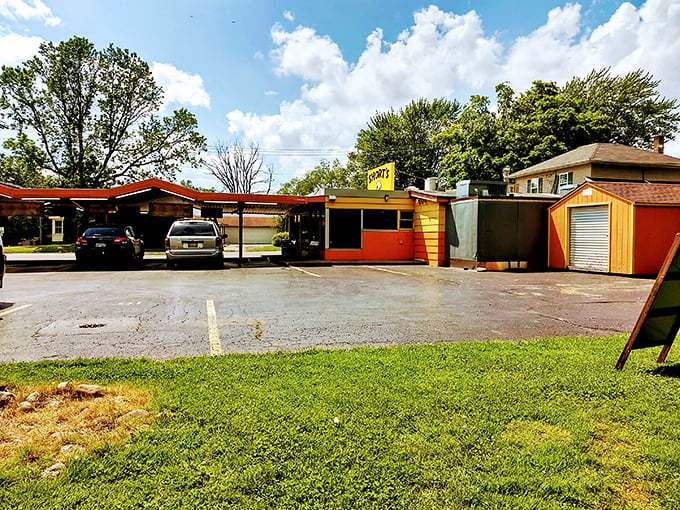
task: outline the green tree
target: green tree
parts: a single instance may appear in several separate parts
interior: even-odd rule
[[[498,122],[495,114],[490,109],[490,101],[486,96],[471,96],[470,102],[462,108],[461,113],[443,133],[435,137],[436,142],[446,147],[448,151],[442,162],[444,169],[441,176],[446,178],[448,186],[454,186],[457,181],[465,179],[496,180],[502,177],[503,159],[498,137]]]
[[[196,164],[199,152],[204,148],[205,140],[197,131],[197,121],[193,114],[182,108],[165,117],[158,116],[162,101],[162,90],[154,81],[147,63],[134,53],[111,45],[100,52],[85,38],[75,37],[57,45],[43,42],[37,56],[16,67],[3,67],[0,76],[0,110],[11,128],[21,134],[13,140],[12,154],[24,153],[30,138],[20,135],[29,134],[41,152],[43,168],[55,176],[60,186],[75,187],[100,187],[153,176],[173,179],[179,167],[184,164]]]
[[[331,163],[326,160],[322,160],[314,169],[309,171],[301,177],[297,177],[282,185],[278,192],[279,194],[294,195],[307,195],[321,191],[324,188],[333,188],[337,189],[354,187],[351,172],[346,166],[342,166],[338,160],[335,160]]]
[[[45,160],[45,154],[37,147],[35,143],[24,134],[20,133],[16,139],[8,139],[3,144],[4,148],[12,153],[12,156],[7,156],[0,154],[0,182],[13,184],[24,187],[29,187],[40,188],[51,187],[55,185],[54,179],[49,176],[44,175],[41,170],[44,168]]]
[[[596,110],[589,109],[585,101],[578,97],[565,94],[554,82],[535,81],[530,89],[516,97],[508,84],[501,84],[497,87],[498,103],[498,141],[503,153],[499,164],[513,172],[548,159],[582,145],[597,142],[608,142],[611,137],[611,125],[606,115]]]
[[[654,79],[651,74],[640,69],[628,73],[622,76],[612,75],[610,67],[598,70],[594,70],[583,78],[575,77],[563,87],[562,94],[567,97],[580,99],[588,111],[597,113],[607,118],[610,131],[608,141],[640,148],[651,148],[654,135],[661,134],[671,139],[677,130],[680,119],[679,105],[677,100],[672,100],[661,96],[658,90],[660,81]]]
[[[194,185],[190,179],[185,179],[180,181],[180,185],[193,190],[203,192],[214,192],[217,190],[213,187],[207,188]]]
[[[359,132],[355,149],[349,156],[351,170],[362,183],[362,187],[366,187],[366,172],[372,168],[394,161],[396,168],[395,185],[399,190],[411,185],[422,186],[425,178],[438,175],[441,169],[441,162],[446,153],[446,147],[435,138],[450,125],[459,113],[459,103],[443,99],[435,99],[431,101],[421,98],[414,101],[396,112],[392,108],[387,112],[380,112],[371,117],[366,128]]]
[[[680,123],[677,101],[662,97],[658,92],[659,83],[648,73],[638,70],[622,76],[612,76],[610,69],[594,70],[584,78],[575,77],[562,87],[553,82],[535,81],[527,91],[517,95],[507,83],[497,85],[497,112],[490,111],[487,97],[473,96],[461,113],[442,134],[434,139],[446,146],[447,153],[442,162],[445,168],[443,172],[450,184],[465,178],[479,179],[500,178],[505,169],[511,172],[523,169],[583,145],[600,142],[619,143],[649,149],[654,134],[664,134],[671,140]]]

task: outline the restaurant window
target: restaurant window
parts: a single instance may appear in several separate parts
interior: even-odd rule
[[[365,209],[363,213],[363,226],[364,230],[398,230],[398,210]]]
[[[329,209],[329,249],[361,249],[362,232],[361,229],[361,210],[357,209]]]
[[[399,211],[399,230],[409,230],[413,228],[414,212],[412,211]]]

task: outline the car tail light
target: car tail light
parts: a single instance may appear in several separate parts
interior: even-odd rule
[[[129,240],[125,237],[119,237],[113,240],[115,241],[113,242],[117,243],[126,244],[128,241]]]
[[[164,241],[164,245],[166,249],[169,249],[170,247],[170,241],[169,237],[166,237]]]
[[[87,243],[86,239],[82,237],[78,237],[76,240],[76,245],[82,245]]]
[[[218,236],[217,238],[216,236],[216,245],[217,247],[221,247],[222,245],[222,238]]]

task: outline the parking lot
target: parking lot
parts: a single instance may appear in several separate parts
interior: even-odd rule
[[[631,330],[653,282],[649,279],[569,272],[515,273],[476,272],[417,265],[365,265],[279,266],[263,262],[240,268],[228,264],[222,271],[197,267],[168,272],[160,260],[147,262],[144,268],[120,271],[107,268],[77,270],[67,264],[50,268],[39,267],[32,272],[9,272],[0,296],[0,361],[67,359],[82,357],[147,357],[156,359],[235,352],[256,352],[464,341],[493,339],[514,340],[570,335],[604,335]]]

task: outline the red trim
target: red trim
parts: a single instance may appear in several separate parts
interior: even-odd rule
[[[109,199],[132,193],[147,190],[158,189],[183,196],[189,199],[197,201],[238,202],[269,203],[303,204],[307,203],[307,197],[283,195],[246,194],[202,192],[190,189],[177,184],[154,178],[106,189],[66,189],[60,188],[48,189],[16,188],[0,184],[0,194],[16,199],[26,199],[49,200],[81,198],[88,199]]]

